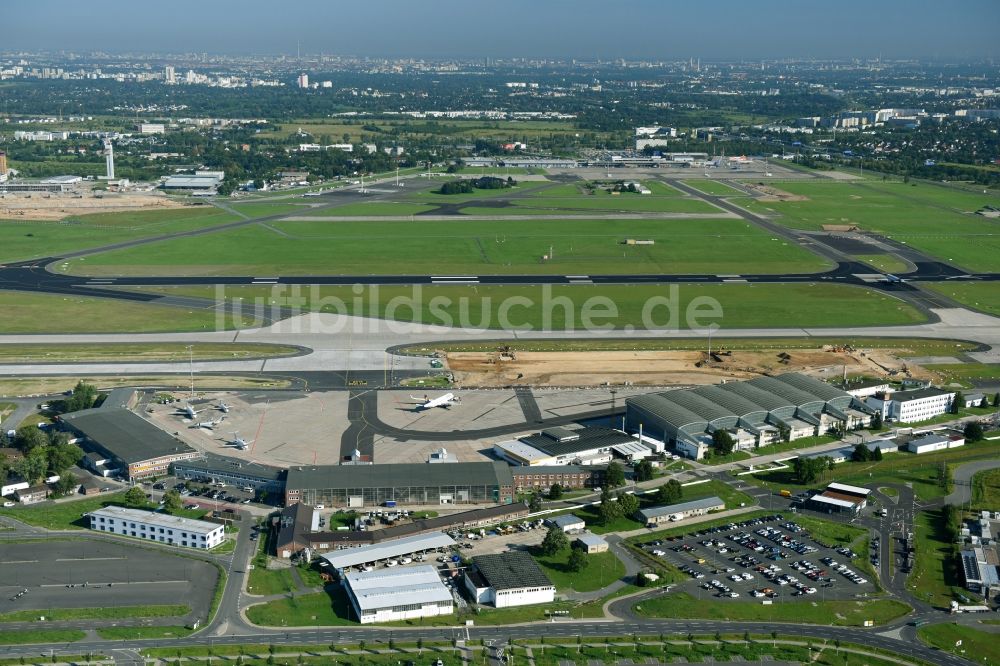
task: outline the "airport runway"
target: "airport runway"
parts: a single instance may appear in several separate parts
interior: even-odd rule
[[[121,334],[37,334],[0,336],[0,344],[146,343],[241,342],[293,344],[313,351],[299,356],[251,361],[206,361],[193,363],[195,373],[229,372],[298,375],[311,372],[340,373],[349,387],[353,377],[364,377],[365,387],[371,379],[408,376],[421,372],[432,373],[428,357],[397,354],[398,347],[440,343],[481,342],[513,343],[526,340],[549,340],[645,338],[672,339],[705,338],[707,331],[684,329],[673,330],[597,331],[516,331],[452,328],[323,313],[308,313],[256,329],[183,333]],[[815,337],[851,339],[861,337],[951,339],[979,343],[983,348],[965,354],[983,363],[1000,363],[1000,319],[963,309],[934,309],[932,323],[897,326],[806,328],[716,329],[713,334],[717,338],[802,338]],[[25,375],[106,375],[188,373],[188,362],[170,363],[100,363],[0,364],[0,374]]]
[[[1000,273],[965,273],[942,262],[920,261],[912,272],[890,277],[860,262],[838,260],[836,267],[826,271],[809,273],[747,274],[599,274],[549,275],[527,274],[483,275],[344,275],[232,276],[141,276],[91,277],[57,274],[46,270],[47,265],[62,261],[58,256],[27,262],[12,263],[0,267],[0,289],[99,297],[135,301],[149,302],[164,298],[158,294],[125,292],[117,289],[132,287],[209,286],[338,285],[423,285],[470,284],[491,285],[642,284],[795,283],[828,281],[903,293],[916,290],[910,282],[977,281],[1000,281]]]

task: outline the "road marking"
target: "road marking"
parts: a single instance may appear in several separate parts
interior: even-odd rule
[[[37,563],[40,561],[36,560],[25,560],[21,561],[0,561],[0,564],[16,564],[33,563]]]
[[[126,557],[100,557],[96,558],[61,558],[54,560],[58,562],[79,561],[97,561],[120,560],[124,560],[129,559]]]
[[[104,587],[111,586],[134,585],[176,584],[190,584],[189,580],[165,580],[163,581],[122,581],[92,582],[88,581],[79,583],[49,584],[42,584],[38,587],[45,588],[63,588],[69,585],[74,585],[77,587]]]

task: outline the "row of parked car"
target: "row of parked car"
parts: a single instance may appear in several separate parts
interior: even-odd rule
[[[701,588],[708,590],[713,589],[717,590],[716,596],[732,598],[738,598],[740,594],[718,580],[712,580],[702,584]]]
[[[817,552],[817,548],[804,543],[785,534],[781,530],[768,526],[759,529],[754,532],[756,534],[778,544],[782,547],[793,551],[801,555]]]
[[[860,585],[869,582],[865,578],[845,565],[839,563],[831,558],[827,557],[820,560],[825,564],[853,582]]]

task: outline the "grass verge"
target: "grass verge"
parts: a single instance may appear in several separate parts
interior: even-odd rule
[[[191,611],[190,607],[183,605],[152,605],[150,606],[133,606],[98,608],[71,608],[16,611],[0,615],[0,622],[27,622],[40,621],[39,618],[44,617],[46,622],[61,621],[73,621],[99,619],[103,620],[137,618],[182,617]]]
[[[81,640],[86,636],[85,631],[68,629],[59,630],[49,629],[43,630],[28,630],[6,631],[0,632],[0,645],[14,645],[44,643],[69,643]]]
[[[881,625],[907,614],[913,609],[899,601],[887,599],[876,599],[829,601],[784,601],[769,605],[741,601],[717,603],[696,598],[686,593],[677,593],[645,601],[635,607],[638,614],[649,617],[744,621],[782,622],[844,626],[863,626],[867,620]]]
[[[954,623],[944,623],[920,627],[917,632],[918,637],[927,644],[960,656],[974,662],[998,664],[1000,660],[1000,642],[996,641],[997,635]]]
[[[96,633],[102,638],[109,640],[134,640],[176,638],[182,638],[192,634],[193,630],[180,626],[151,626],[147,627],[104,627],[96,629]]]

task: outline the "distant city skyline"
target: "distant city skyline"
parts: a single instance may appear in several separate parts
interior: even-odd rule
[[[18,50],[262,54],[347,55],[378,57],[454,58],[671,59],[691,57],[723,60],[793,58],[910,58],[962,60],[1000,57],[996,29],[1000,24],[1000,3],[995,0],[956,0],[947,3],[924,0],[883,0],[877,4],[848,0],[833,4],[808,3],[797,0],[719,0],[699,3],[636,0],[623,7],[592,0],[511,0],[490,4],[450,0],[421,3],[410,0],[369,0],[363,3],[300,1],[290,6],[254,0],[237,3],[217,3],[176,0],[165,5],[145,6],[119,0],[93,0],[85,4],[37,0],[5,6],[6,30],[0,50]]]

